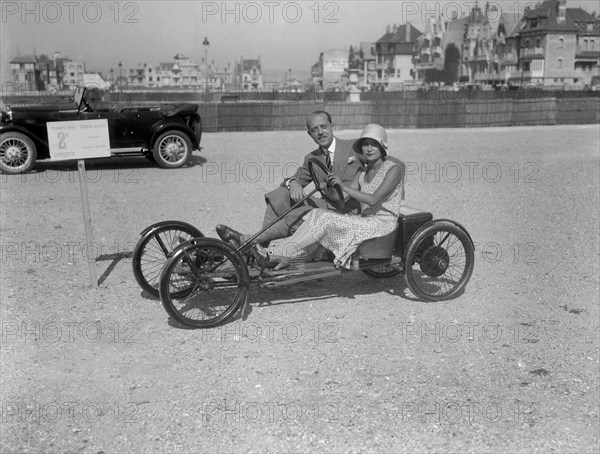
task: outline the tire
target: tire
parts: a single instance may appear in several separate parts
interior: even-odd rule
[[[37,151],[34,142],[24,134],[15,132],[7,132],[0,135],[0,169],[3,173],[16,174],[26,172],[31,169],[37,158]]]
[[[184,132],[174,130],[163,133],[158,137],[153,146],[153,156],[158,165],[163,168],[178,168],[187,164],[191,157],[192,153],[192,144],[188,136]]]
[[[407,285],[416,297],[426,301],[440,301],[454,298],[464,289],[472,274],[474,266],[474,248],[471,240],[464,230],[450,222],[441,221],[432,224],[417,232],[409,242],[405,261]]]
[[[397,265],[383,265],[361,270],[364,274],[372,278],[378,279],[395,277],[402,272],[401,266]]]
[[[164,267],[160,279],[160,299],[167,313],[176,321],[185,326],[196,328],[208,328],[227,322],[243,304],[247,294],[249,285],[248,271],[241,256],[233,248],[222,241],[208,238],[203,238],[176,251]]]
[[[134,249],[132,262],[134,275],[136,280],[142,289],[158,299],[159,296],[159,280],[160,274],[172,251],[182,243],[191,239],[204,236],[199,230],[193,227],[174,223],[175,224],[162,226],[141,237]]]

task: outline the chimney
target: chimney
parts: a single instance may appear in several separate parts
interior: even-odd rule
[[[560,23],[564,23],[566,20],[566,0],[558,0],[557,7],[557,22]]]
[[[386,28],[386,34],[392,33],[391,32],[390,25],[388,24]]]
[[[410,42],[411,41],[410,37],[411,33],[411,23],[408,21],[405,26],[405,40],[406,42]]]

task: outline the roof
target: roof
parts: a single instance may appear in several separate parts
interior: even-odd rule
[[[38,61],[37,57],[35,56],[29,55],[25,55],[23,56],[18,56],[14,58],[14,59],[9,62],[12,64],[20,64],[33,63],[37,63]]]
[[[422,33],[410,23],[406,24],[401,24],[394,32],[386,33],[375,43],[381,44],[388,43],[409,43],[413,44]],[[407,26],[408,28],[408,40],[407,37]]]
[[[535,8],[526,10],[523,16],[526,22],[525,26],[521,28],[521,32],[534,31],[532,32],[563,31],[572,31],[576,32],[580,30],[583,23],[584,29],[587,22],[596,22],[597,20],[590,14],[580,8],[565,8],[565,22],[558,22],[558,8],[559,0],[545,0],[542,4],[537,4]],[[537,19],[539,22],[538,26],[532,27],[532,22]]]
[[[502,27],[506,37],[510,37],[514,35],[518,30],[521,23],[520,21],[514,13],[503,13],[500,17],[498,24],[498,31]]]
[[[261,66],[260,59],[242,59],[241,62],[237,62],[237,66],[238,72],[250,72],[255,65],[259,70],[261,70]]]

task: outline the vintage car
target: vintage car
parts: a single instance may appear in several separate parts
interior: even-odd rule
[[[43,104],[3,109],[1,113],[0,126],[0,172],[13,174],[25,172],[31,169],[36,160],[50,157],[46,122],[106,119],[108,122],[111,156],[143,155],[164,168],[176,168],[184,166],[190,160],[193,150],[199,150],[202,131],[201,117],[197,112],[198,108],[196,104],[187,103],[157,107],[116,106],[111,108],[93,108],[85,99],[86,87],[76,87],[73,102],[67,103]]]

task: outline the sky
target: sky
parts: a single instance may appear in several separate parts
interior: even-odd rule
[[[87,72],[103,72],[107,78],[111,68],[118,72],[118,63],[122,61],[124,69],[145,63],[153,65],[163,62],[172,62],[176,53],[183,53],[199,64],[206,54],[202,44],[205,37],[209,40],[208,59],[222,67],[241,58],[260,58],[264,71],[285,71],[292,68],[292,74],[307,75],[323,50],[345,48],[366,41],[376,41],[385,33],[387,25],[411,23],[421,30],[427,18],[441,14],[451,18],[456,11],[459,16],[467,14],[475,4],[475,0],[411,1],[344,0],[340,1],[284,1],[278,0],[252,1],[146,0],[138,1],[112,0],[18,1],[0,0],[1,13],[0,26],[0,82],[10,81],[9,61],[18,55],[45,54],[52,56],[56,50],[63,56],[85,60]],[[499,0],[489,2],[500,11],[520,15],[532,1]],[[581,6],[589,12],[599,9],[597,0],[568,0],[568,7]]]

